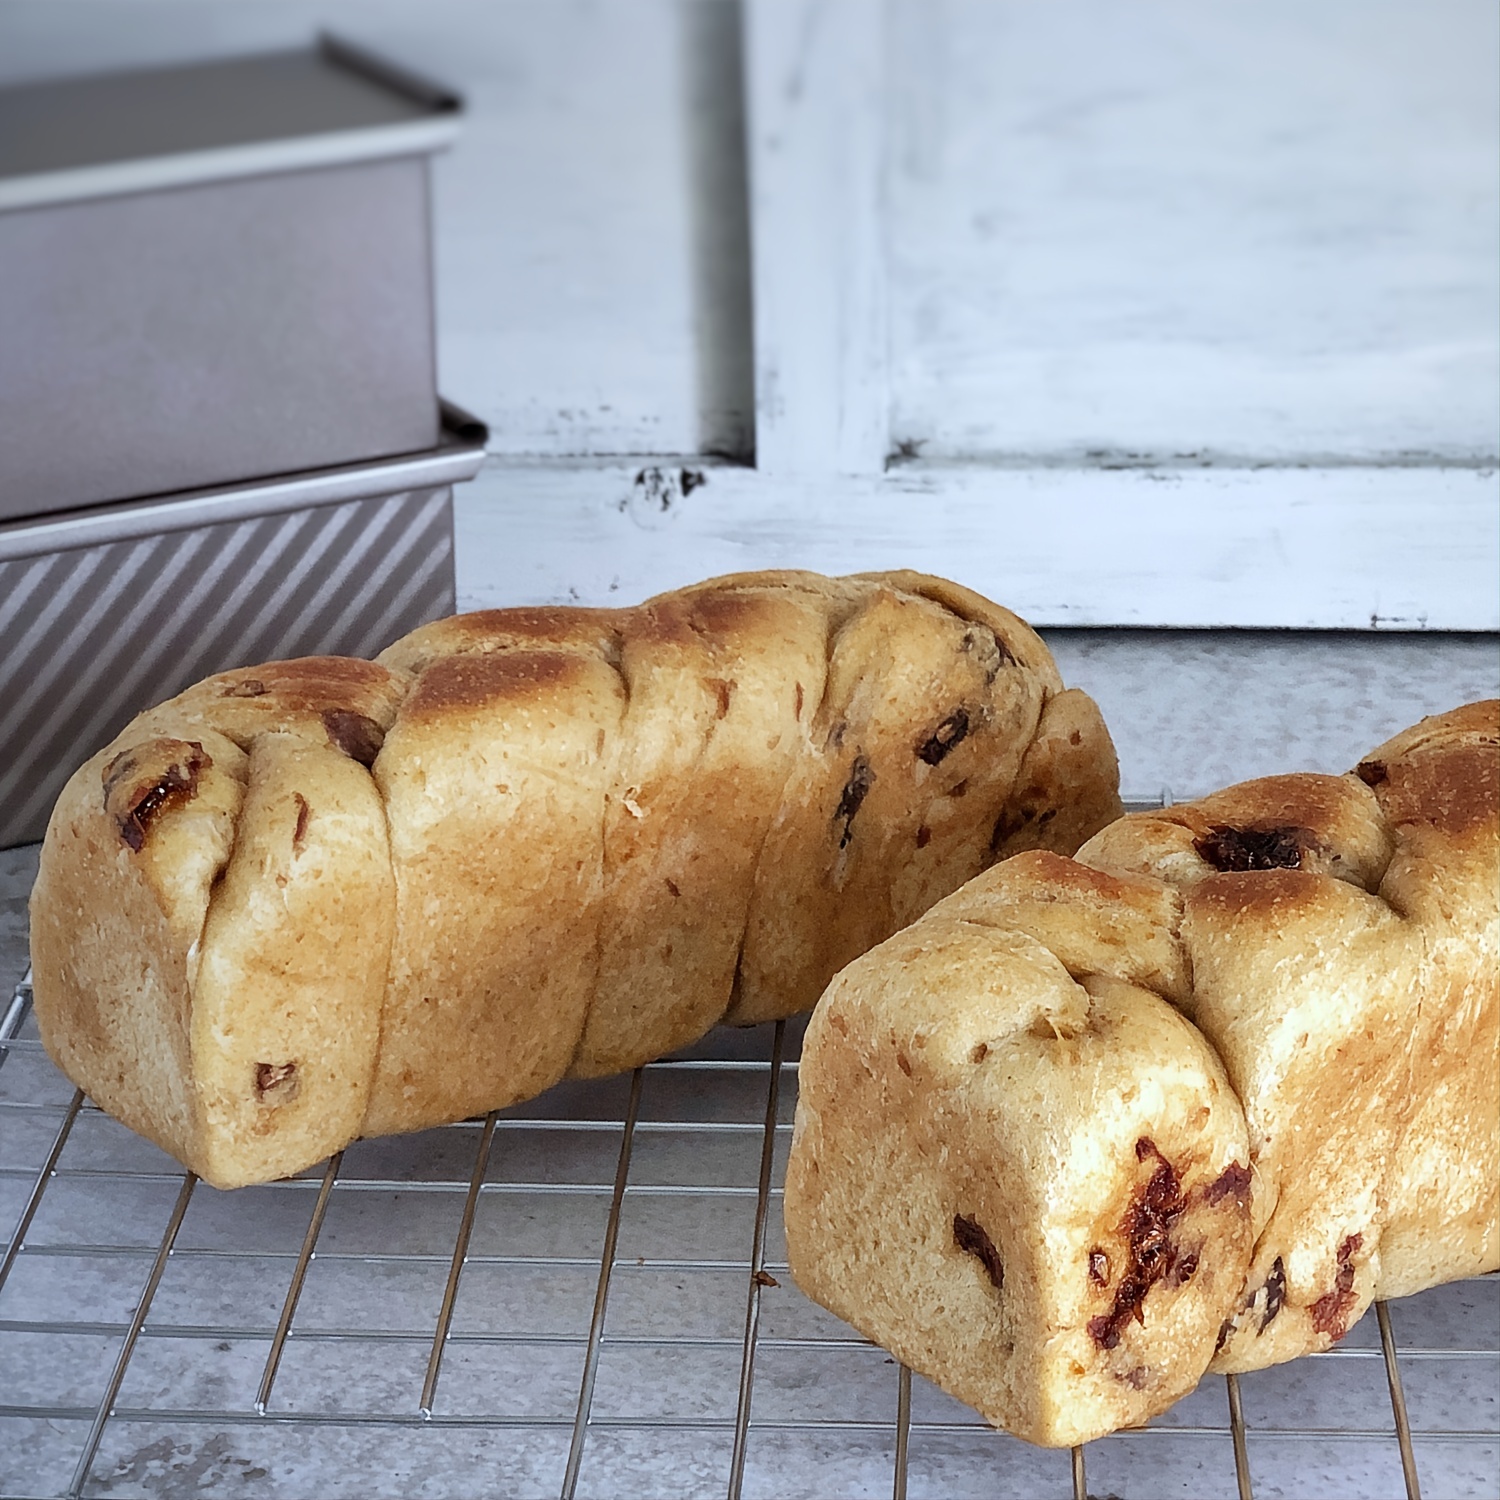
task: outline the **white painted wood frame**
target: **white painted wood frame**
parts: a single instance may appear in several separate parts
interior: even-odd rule
[[[888,232],[890,71],[917,60],[889,54],[891,7],[871,0],[743,0],[744,53],[753,281],[756,460],[753,468],[708,464],[687,455],[639,460],[493,463],[460,504],[460,595],[472,605],[526,601],[622,602],[714,572],[769,566],[845,571],[906,565],[954,577],[1001,599],[1039,625],[1484,630],[1500,629],[1500,487],[1493,459],[1328,455],[1315,461],[1023,456],[971,462],[925,462],[892,434]]]
[[[1468,630],[1497,628],[1494,600],[1500,525],[1492,474],[1460,469],[1349,468],[1181,471],[902,466],[884,474],[780,476],[689,460],[534,464],[496,460],[457,495],[458,589],[463,607],[494,607],[521,602],[626,603],[709,575],[758,568],[809,568],[830,573],[908,567],[961,580],[1040,625]]]

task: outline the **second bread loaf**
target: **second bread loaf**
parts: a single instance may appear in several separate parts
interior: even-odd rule
[[[1075,859],[1035,851],[998,864],[841,972],[818,1005],[805,1039],[784,1207],[790,1268],[802,1289],[995,1422],[1039,1444],[1076,1444],[1160,1413],[1211,1369],[1235,1374],[1330,1347],[1379,1298],[1500,1267],[1500,705],[1491,700],[1432,718],[1390,740],[1344,777],[1298,774],[1252,780],[1185,805],[1120,818],[1085,843]]]

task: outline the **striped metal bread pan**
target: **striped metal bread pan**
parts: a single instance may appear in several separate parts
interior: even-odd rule
[[[0,848],[40,839],[55,797],[74,768],[111,739],[136,713],[216,671],[255,662],[318,654],[372,655],[404,632],[454,610],[452,485],[478,472],[487,435],[483,424],[444,404],[441,442],[424,453],[0,525]]]

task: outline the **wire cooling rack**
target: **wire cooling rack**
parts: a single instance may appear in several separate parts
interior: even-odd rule
[[[1500,1462],[1500,1283],[1484,1277],[1374,1310],[1335,1351],[1235,1380],[1212,1379],[1150,1426],[1057,1454],[1003,1436],[798,1294],[786,1273],[779,1201],[795,1096],[799,1023],[715,1034],[689,1052],[618,1079],[562,1086],[530,1104],[419,1136],[359,1143],[309,1174],[260,1187],[218,1194],[100,1112],[57,1073],[39,1046],[23,980],[0,1025],[0,1235],[14,1225],[0,1263],[0,1494],[8,1496],[486,1497],[851,1496],[1397,1496],[1493,1495]]]

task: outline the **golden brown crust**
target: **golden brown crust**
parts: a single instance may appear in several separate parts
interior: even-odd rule
[[[571,691],[587,680],[594,662],[576,652],[520,650],[503,654],[448,657],[434,661],[418,679],[402,710],[403,727],[443,722],[451,715],[480,715],[524,703],[533,696]]]
[[[817,1009],[804,1046],[798,1119],[784,1202],[791,1265],[805,1290],[1003,1426],[1045,1444],[1078,1441],[1150,1414],[1209,1369],[1244,1372],[1330,1346],[1378,1296],[1399,1295],[1500,1267],[1500,706],[1482,703],[1428,720],[1390,741],[1349,775],[1265,777],[1176,808],[1122,818],[1086,843],[1075,860],[1027,852],[996,865],[840,974]],[[1181,1043],[1162,1034],[1149,1061],[1128,1065],[1112,1098],[1084,1057],[1098,1019],[1058,977],[1100,998],[1142,996],[1189,1019],[1223,1079],[1245,1146],[1204,1194],[1233,1194],[1247,1211],[1242,1236],[1204,1229],[1196,1266],[1213,1268],[1213,1340],[1177,1342],[1158,1291],[1138,1303],[1143,1325],[1114,1306],[1089,1326],[1127,1342],[1145,1394],[1133,1402],[1100,1378],[1108,1363],[1082,1344],[1062,1402],[1044,1357],[1078,1331],[1060,1296],[1038,1300],[1050,1277],[1077,1283],[1084,1239],[1118,1270],[1123,1188],[1079,1173],[1079,1161],[1120,1160],[1133,1133],[1149,1137],[1176,1174],[1186,1112],[1161,1094],[1162,1069],[1181,1065]],[[1103,1216],[1084,1236],[1064,1234],[1057,1203],[1088,1182]],[[971,1072],[1004,1056],[1004,1093],[975,1096]],[[1045,1269],[1020,1271],[1035,1237],[1047,1242]],[[966,1204],[956,1252],[945,1229],[953,1202]],[[1075,1048],[1066,1062],[1017,1049],[1018,1045]],[[935,1043],[959,1019],[970,1051]],[[1163,1229],[1182,1234],[1163,1177]],[[1154,1100],[1122,1127],[1127,1100]],[[991,1263],[1004,1267],[1003,1285],[985,1286]]]
[[[1063,684],[1050,653],[1041,639],[1021,617],[973,591],[948,580],[909,570],[892,570],[856,576],[935,602],[960,619],[989,628],[1012,661],[1037,674],[1049,694],[1063,692]]]
[[[426,625],[369,662],[317,657],[221,673],[142,715],[62,799],[68,822],[47,840],[38,899],[38,1010],[50,1045],[77,1079],[216,1183],[292,1171],[363,1132],[413,1129],[517,1101],[563,1077],[631,1067],[695,1038],[723,1015],[745,1022],[809,1007],[834,971],[986,866],[1020,778],[1043,845],[1067,849],[1118,809],[1113,753],[1093,705],[1062,687],[1043,643],[1016,617],[957,586],[909,572],[839,580],[788,571],[715,579],[623,611],[537,607],[483,612]],[[106,957],[64,884],[74,880],[97,907],[130,910],[107,930],[120,953]],[[297,986],[324,991],[330,1027],[285,1028]],[[129,1045],[100,1022],[104,1011],[133,1018]],[[342,964],[331,947],[341,929],[358,954]],[[156,1076],[157,1092],[110,1082]]]
[[[1375,750],[1356,767],[1354,774],[1373,790],[1387,818],[1397,826],[1423,824],[1455,839],[1491,828],[1500,805],[1500,700],[1485,700],[1446,715],[1430,717]]]
[[[585,1077],[635,1066],[698,1038],[722,1017],[733,995],[757,865],[788,776],[804,748],[805,725],[824,673],[826,620],[816,602],[801,591],[748,589],[725,596],[706,592],[654,601],[629,615],[622,631],[621,668],[629,699],[605,813],[604,882],[609,921],[601,929],[599,981],[571,1071]]]
[[[604,801],[626,696],[617,668],[595,651],[522,649],[514,652],[436,658],[421,675],[373,770],[387,810],[397,917],[376,1072],[364,1134],[416,1130],[536,1095],[563,1076],[578,1043],[597,980],[601,917]]]
[[[1080,859],[1114,869],[1149,873],[1184,889],[1221,872],[1295,869],[1326,874],[1370,890],[1377,888],[1391,857],[1393,833],[1373,792],[1355,777],[1294,774],[1248,781],[1189,803],[1125,817],[1106,827],[1080,848]]]
[[[1244,1121],[1212,1050],[1164,1000],[1139,986],[1097,972],[1079,984],[1029,927],[1039,911],[1014,906],[991,872],[844,970],[821,1001],[805,1038],[784,1204],[790,1265],[802,1289],[996,1423],[1034,1442],[1062,1447],[1153,1416],[1191,1388],[1211,1358],[1224,1304],[1242,1283],[1250,1242]],[[1096,904],[1097,886],[1054,892],[1065,921],[1075,894]],[[1045,856],[1024,856],[1034,877],[1044,878]]]
[[[479,611],[445,618],[420,627],[382,651],[376,661],[387,668],[419,674],[443,658],[542,648],[573,649],[611,657],[615,651],[615,636],[622,611],[551,606],[522,606],[509,609]]]
[[[206,679],[164,704],[143,713],[117,740],[117,744],[157,725],[206,724],[245,748],[258,732],[289,730],[320,741],[327,737],[326,713],[354,714],[387,730],[410,684],[406,674],[354,658],[314,657],[236,669]]]

